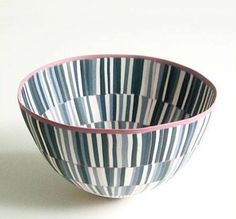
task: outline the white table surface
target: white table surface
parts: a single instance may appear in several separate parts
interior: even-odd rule
[[[191,1],[187,0],[169,1],[137,1],[126,0],[112,1],[84,1],[23,0],[19,1],[7,0],[0,0],[0,155],[0,218],[104,218],[196,218],[225,218],[229,219],[236,218],[236,127],[236,109],[235,105],[236,87],[236,0],[205,0]],[[16,98],[17,88],[20,80],[31,71],[40,66],[49,62],[63,58],[77,55],[98,53],[124,53],[150,55],[175,61],[198,70],[215,83],[218,89],[218,96],[217,105],[206,134],[202,142],[189,162],[173,179],[154,190],[131,198],[120,200],[111,200],[97,197],[86,193],[77,189],[54,172],[41,156],[26,127],[20,113]]]

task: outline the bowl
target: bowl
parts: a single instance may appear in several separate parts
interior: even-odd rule
[[[195,148],[199,143],[206,129],[216,98],[216,87],[202,75],[191,69],[173,62],[157,58],[137,55],[91,55],[89,56],[79,56],[58,61],[44,66],[32,72],[21,82],[18,92],[18,100],[24,120],[39,150],[55,171],[80,188],[92,194],[110,198],[124,198],[154,188],[172,177],[191,156]]]

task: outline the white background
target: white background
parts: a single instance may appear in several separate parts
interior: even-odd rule
[[[197,218],[236,218],[236,149],[236,115],[235,99],[236,90],[236,0],[201,0],[195,1],[185,0],[171,1],[167,0],[139,1],[120,0],[116,1],[101,0],[97,1],[58,1],[41,0],[27,1],[0,0],[0,181],[0,218],[114,218]],[[132,198],[120,200],[111,200],[97,197],[86,193],[77,189],[55,173],[41,156],[26,127],[20,113],[16,98],[17,88],[20,80],[27,74],[36,68],[49,62],[71,56],[98,53],[125,53],[149,55],[167,59],[186,65],[202,73],[216,84],[218,91],[217,105],[206,134],[201,144],[187,165],[170,181],[154,190]]]

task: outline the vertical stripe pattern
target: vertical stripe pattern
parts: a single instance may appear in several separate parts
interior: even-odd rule
[[[204,81],[182,69],[169,65],[146,59],[126,57],[106,57],[71,61],[53,66],[39,71],[25,82],[21,90],[19,99],[22,105],[38,115],[47,119],[63,124],[90,128],[117,129],[127,129],[147,127],[187,119],[207,110],[213,104],[215,97],[214,89]],[[199,143],[210,119],[210,113],[198,120],[188,124],[142,133],[133,134],[85,133],[55,126],[42,122],[22,109],[22,115],[33,138],[40,151],[55,170],[77,186],[88,192],[105,197],[118,198],[130,196],[153,188],[172,177],[189,158],[195,148]]]

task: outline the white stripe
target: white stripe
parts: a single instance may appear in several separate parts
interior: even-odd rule
[[[51,99],[49,91],[46,84],[45,80],[43,76],[44,74],[42,70],[38,75],[39,75],[41,85],[46,99],[47,103],[49,106],[49,107],[53,107],[53,103]],[[46,72],[45,73],[46,75]]]
[[[89,101],[89,96],[85,97],[87,98],[83,98],[85,113],[87,121],[88,125],[89,124],[93,122],[93,118],[90,117],[90,115],[88,105],[90,104]],[[91,116],[93,116],[92,114]]]
[[[132,151],[133,145],[132,147],[133,143],[133,142],[132,138],[133,140],[132,134],[128,134],[127,137],[128,142],[127,145],[128,143],[127,152],[127,158],[128,166],[131,166],[132,160]]]
[[[114,197],[115,191],[115,187],[110,187],[111,193],[111,197]]]
[[[154,98],[151,102],[151,105],[150,110],[148,114],[148,118],[147,123],[149,125],[151,125],[151,122],[153,114],[157,100],[155,99]],[[154,125],[153,123],[152,125]]]
[[[71,72],[71,76],[72,82],[71,86],[75,88],[73,89],[75,93],[74,99],[75,97],[76,99],[79,95],[78,94],[79,87],[78,89],[75,78],[75,73],[73,65],[73,64],[72,60],[71,62],[69,62]]]
[[[21,101],[21,103],[22,101],[25,107],[26,107],[26,103],[30,104],[29,105],[30,110],[34,110],[31,108],[31,104],[30,99],[27,92],[28,92],[25,85],[24,85],[22,93],[21,93],[20,97]],[[24,101],[24,102],[23,102],[23,98],[22,94],[23,96],[23,91],[24,91],[25,92],[25,96],[27,100],[26,99],[27,102]]]
[[[59,122],[64,124],[65,123],[63,119],[62,114],[60,111],[58,106],[55,107],[51,109],[53,110],[55,114],[53,115],[57,115],[59,120]]]
[[[129,118],[128,122],[129,120],[131,123],[132,119],[133,109],[134,95],[132,93],[130,96],[130,107]]]
[[[109,93],[108,90],[108,84],[109,84],[107,72],[108,64],[107,58],[104,58],[104,74],[105,88],[105,92],[106,94]]]
[[[96,122],[101,121],[100,112],[99,113],[98,102],[96,96],[90,96],[88,97],[90,104],[88,105],[90,105],[93,117],[93,122]]]
[[[185,106],[186,101],[188,97],[190,89],[192,82],[194,76],[192,75],[190,75],[190,80],[189,80],[185,95],[181,108],[183,110]]]
[[[178,148],[179,148],[178,154],[176,154],[176,157],[180,156],[186,141],[187,137],[188,129],[189,129],[189,125],[185,125],[185,127],[184,134],[182,139],[181,146],[180,144]]]
[[[141,87],[140,91],[140,95],[147,96],[147,92],[149,79],[150,69],[150,65],[151,61],[149,60],[144,60],[143,68],[142,77]]]
[[[60,100],[57,101],[55,102],[58,103],[58,101],[59,101],[60,104],[63,100],[62,94],[61,91],[61,87],[60,87],[58,82],[59,78],[58,80],[56,76],[57,75],[60,73],[56,73],[54,67],[52,67],[51,70],[52,72],[51,77],[52,77],[54,82],[54,86],[53,86],[55,93],[57,90],[58,99]]]
[[[98,155],[99,159],[100,167],[103,167],[104,165],[103,159],[102,144],[101,134],[96,134],[97,146],[98,151]]]
[[[124,93],[124,83],[125,83],[127,82],[124,82],[125,72],[125,70],[126,58],[121,58],[121,71],[120,86],[120,92],[121,94]]]
[[[210,93],[209,98],[206,108],[206,109],[210,109],[209,108],[211,104],[213,95],[213,91],[211,89]]]
[[[29,116],[26,112],[25,116],[26,115],[27,122],[30,127],[30,129],[32,133],[32,135],[33,135],[37,145],[41,151],[42,150],[43,150],[39,140],[39,137],[37,135],[31,119],[31,117],[29,117]]]
[[[82,189],[90,193],[94,194],[94,192],[91,188],[91,186],[94,190],[94,186],[85,184],[83,183],[79,184],[81,185]],[[95,189],[95,191],[96,191],[96,190]]]
[[[125,95],[122,95],[123,101],[122,100],[123,106],[121,116],[121,120],[124,121],[125,121],[125,117],[127,109],[127,95],[123,94]]]
[[[53,128],[55,135],[57,146],[60,156],[63,160],[68,161],[68,157],[67,159],[66,154],[65,155],[64,157],[63,144],[62,146],[63,142],[61,143],[60,144],[61,137],[60,128],[59,130],[54,127]]]
[[[98,96],[101,92],[100,91],[100,58],[97,58],[96,61],[96,93]]]
[[[147,184],[151,183],[155,169],[155,165],[152,165],[151,168],[148,179],[147,180],[146,184]],[[150,167],[150,166],[149,165],[149,167]]]
[[[140,123],[141,118],[140,120],[140,118],[142,105],[142,98],[140,95],[138,98],[138,107],[136,115],[136,120],[134,120],[138,123]]]
[[[181,70],[180,73],[179,78],[177,84],[176,91],[175,89],[174,97],[172,103],[172,105],[175,105],[175,107],[179,98],[180,93],[184,79],[185,75],[185,71]]]
[[[128,77],[127,84],[127,94],[131,94],[131,85],[132,81],[133,67],[134,59],[132,58],[130,58],[129,67]]]
[[[203,97],[205,96],[207,88],[207,86],[205,86],[203,95],[201,99],[200,106],[199,104],[197,113],[198,115],[201,111],[203,103],[204,98]]]
[[[111,95],[109,94],[107,95],[105,95],[105,105],[106,113],[107,121],[111,121],[110,110],[110,101]]]
[[[195,146],[197,142],[197,138],[199,134],[199,133],[204,121],[204,119],[200,119],[202,120],[198,120],[197,125],[195,129],[195,131],[189,146],[188,149],[189,150],[185,153],[189,153]]]
[[[61,142],[62,145],[61,146],[64,157],[66,161],[69,161],[66,149],[67,145],[65,145],[65,143],[63,131],[60,127],[58,130],[59,130],[59,135]],[[57,133],[55,131],[53,132]],[[55,130],[55,128],[53,129]]]
[[[142,179],[141,177],[140,185],[144,184],[147,176],[148,169],[148,165],[145,165],[143,168]]]
[[[213,101],[215,97],[215,94],[212,90],[211,95],[209,103],[209,107],[208,105],[209,108],[213,103]]]
[[[81,77],[81,73],[80,62],[78,59],[76,62],[77,69],[78,81],[78,85],[79,87],[78,88],[80,96],[84,96],[83,91],[83,86]]]
[[[60,112],[59,115],[58,115],[58,113],[55,108],[57,107],[52,107],[48,110],[47,115],[49,113],[53,116],[54,120],[54,121],[59,122],[63,121],[62,120],[60,116],[59,118],[59,116],[60,115],[61,116]]]
[[[116,136],[117,142],[117,149],[116,147],[117,151],[117,165],[118,167],[122,167],[122,138],[121,134],[117,134]]]
[[[56,169],[56,172],[57,170],[59,174],[62,175],[63,175],[59,168],[58,167],[55,161],[56,160],[51,157],[46,155],[46,156],[49,160],[50,164]],[[41,153],[42,153],[42,152],[41,151]],[[45,155],[44,154],[44,156],[45,156]]]
[[[136,159],[137,157],[136,162],[136,166],[140,166],[141,165],[141,161],[142,147],[142,135],[141,134],[137,134],[137,150]]]
[[[157,151],[159,143],[160,137],[160,132],[158,129],[156,132],[156,137],[154,149],[153,153],[153,157],[151,163],[155,163],[155,159],[157,155]]]
[[[71,99],[73,99],[74,98],[72,90],[72,86],[70,82],[69,75],[67,67],[67,63],[63,63],[65,64],[62,64],[64,72],[65,80],[69,93],[70,100]]]
[[[105,168],[96,168],[98,176],[99,176],[98,179],[99,177],[100,185],[103,186],[108,186],[107,180],[106,179]]]
[[[68,170],[70,173],[73,179],[73,180],[77,180],[77,176],[75,172],[74,174],[74,172],[71,167],[72,167],[73,164],[71,164],[67,162],[66,161],[66,165],[68,169]]]
[[[74,125],[77,126],[75,125],[80,125],[80,121],[78,116],[77,111],[76,109],[74,100],[70,101],[67,103],[71,106],[69,107],[73,116],[72,120],[74,121]]]
[[[48,150],[46,142],[45,144],[44,138],[41,131],[40,127],[39,122],[38,120],[34,120],[36,121],[37,129],[41,138],[42,141],[47,154],[50,155],[49,151]]]
[[[163,161],[167,160],[166,159],[167,153],[168,155],[168,150],[170,146],[172,133],[173,128],[169,128],[168,131],[167,141],[166,141],[165,145],[165,149],[162,160]]]
[[[34,112],[37,114],[39,114],[38,111],[37,107],[36,106],[33,98],[31,94],[31,90],[30,90],[28,82],[26,83],[25,84],[27,90],[27,94],[28,93],[31,105],[32,105],[33,111]]]
[[[168,68],[167,76],[166,77],[165,84],[162,96],[162,101],[164,102],[166,94],[168,84],[170,75],[171,67],[170,65]]]
[[[130,122],[125,122],[125,128],[128,129],[129,127]]]
[[[51,120],[56,121],[57,121],[56,117],[54,115],[51,110],[47,110],[42,116]]]
[[[58,103],[58,99],[56,95],[56,91],[53,85],[50,75],[51,75],[48,67],[46,70],[45,68],[45,77],[47,81],[48,85],[49,88],[47,89],[51,89],[48,91],[50,91],[52,98],[52,99],[55,104]]]
[[[114,179],[113,178],[114,185],[117,185],[117,178],[118,172],[118,168],[114,168],[114,177],[113,175]]]
[[[174,121],[173,118],[175,112],[177,108],[178,107],[173,106],[171,109],[170,107],[171,111],[170,115],[167,121],[167,123]]]
[[[113,75],[114,74],[113,67],[113,59],[111,56],[110,61],[110,93],[113,93]]]
[[[162,64],[154,62],[153,69],[153,79],[151,89],[151,97],[154,99],[156,99],[157,94],[158,96],[157,91],[157,86],[159,78],[160,73],[160,69],[161,65]]]
[[[64,105],[66,112],[63,114],[67,115],[69,122],[70,125],[76,125],[75,120],[75,119],[77,116],[72,112],[72,108],[70,106],[70,102],[72,101],[67,101]]]
[[[170,157],[169,155],[169,159],[171,159],[175,158],[175,155],[177,151],[179,144],[179,140],[181,137],[180,133],[181,133],[182,126],[177,126],[176,128],[176,132],[175,139],[171,152]]]
[[[124,186],[129,186],[131,183],[132,178],[133,174],[134,168],[126,168],[125,171]]]
[[[122,189],[122,187],[118,187],[117,191],[118,189],[118,195],[116,196],[121,197],[123,187]]]
[[[164,104],[161,115],[158,121],[158,124],[162,124],[163,122],[164,117],[167,109],[168,104],[166,103],[164,103]]]
[[[201,107],[201,112],[205,111],[207,109],[206,106],[207,103],[209,99],[210,90],[211,90],[208,86],[208,90],[206,94],[204,103],[202,109]]]
[[[150,99],[148,99],[146,110],[146,112],[144,116],[143,124],[146,125],[150,125],[150,123],[148,119],[149,119],[150,116],[151,118],[150,113],[152,100]]]
[[[115,95],[116,97],[116,111],[115,120],[118,121],[119,121],[119,117],[120,111],[119,113],[120,109],[120,95]]]
[[[196,105],[198,101],[201,89],[202,89],[202,84],[204,83],[201,81],[197,94],[194,104],[194,105],[192,109],[191,113],[192,117],[195,110],[196,106]]]
[[[92,167],[96,167],[96,163],[95,161],[93,148],[92,137],[90,133],[87,133],[86,136],[87,136],[87,140],[89,155],[89,157]]]
[[[97,168],[95,169],[88,167],[87,170],[88,168],[89,175],[91,182],[91,184],[96,185],[97,183],[95,177],[94,171],[97,171]]]
[[[74,142],[73,141],[73,137],[71,131],[67,131],[68,141],[69,145],[68,145],[72,160],[73,163],[76,164],[78,163],[77,159],[75,155],[76,154],[74,148],[74,146],[76,146]]]
[[[36,86],[36,91],[39,96],[39,99],[42,104],[44,109],[47,109],[45,102],[44,102],[42,94],[39,88],[38,78],[37,80],[36,76],[34,76],[34,78],[33,76],[31,80],[34,80],[34,82]],[[39,74],[40,76],[40,73]],[[40,83],[41,85],[41,82]]]
[[[108,140],[108,153],[109,163],[109,167],[112,167],[114,165],[113,162],[113,155],[112,151],[113,147],[112,135],[108,134],[107,136]]]

